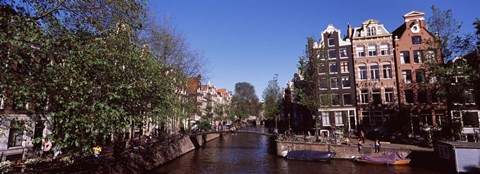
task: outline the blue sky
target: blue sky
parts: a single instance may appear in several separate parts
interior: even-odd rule
[[[306,37],[311,36],[317,39],[328,24],[332,24],[345,35],[348,22],[354,27],[360,26],[362,22],[368,19],[375,19],[380,21],[390,33],[403,23],[403,15],[411,11],[420,11],[426,13],[426,19],[431,15],[430,7],[434,5],[441,9],[452,9],[454,18],[463,22],[462,33],[473,33],[474,29],[472,24],[475,18],[480,18],[479,12],[480,0],[386,0],[352,1],[346,0],[340,1],[286,0],[151,0],[148,4],[150,11],[160,19],[164,16],[168,16],[170,23],[175,26],[186,38],[192,49],[202,52],[208,62],[209,72],[206,79],[219,88],[226,88],[233,91],[236,82],[247,82],[253,85],[259,98],[261,99],[263,91],[275,74],[279,74],[279,86],[284,87],[296,71],[298,57],[302,55],[306,42]]]

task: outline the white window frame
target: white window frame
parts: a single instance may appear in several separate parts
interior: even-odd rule
[[[379,68],[380,68],[378,64],[371,64],[370,67],[370,79],[373,81],[378,81],[380,78],[380,73]],[[375,69],[372,68],[372,66],[377,66],[377,68]]]
[[[384,44],[380,45],[380,55],[385,56],[390,54],[389,47],[389,45],[387,44]]]
[[[330,85],[331,89],[339,89],[340,87],[338,79],[338,77],[334,77],[330,78]],[[336,87],[333,86],[334,83],[332,82],[335,81],[336,85]]]
[[[338,55],[337,57],[337,53],[336,49],[329,49],[328,52],[328,59],[331,60],[337,59]],[[335,56],[333,58],[330,53],[330,52],[334,52]]]
[[[385,97],[385,103],[393,103],[394,101],[394,89],[392,88],[385,88],[385,93],[384,91],[385,95],[384,93]],[[392,91],[387,91],[390,89]]]
[[[403,80],[404,84],[408,84],[412,83],[412,75],[410,70],[410,73],[410,79],[407,79],[407,71],[409,71],[409,70],[403,70],[402,73],[402,82]]]
[[[357,46],[356,49],[356,53],[357,57],[365,57],[365,50],[364,46]]]
[[[376,45],[369,45],[368,48],[368,54],[369,52],[368,56],[371,57],[377,56]]]
[[[416,50],[414,51],[413,52],[414,63],[416,64],[421,64],[423,63],[422,56],[422,51],[420,50]],[[417,57],[418,62],[415,62],[416,59],[415,58],[416,55]]]
[[[357,68],[359,73],[358,74],[358,79],[361,80],[366,80],[368,77],[367,66],[361,65],[363,66],[358,66]],[[364,74],[365,76],[363,79],[362,76]],[[364,67],[364,69],[359,68],[361,67]],[[361,73],[363,72],[365,73]]]
[[[328,42],[329,47],[334,47],[335,45],[335,39],[334,38],[330,38],[329,37]],[[330,41],[333,40],[333,44],[330,44]]]
[[[337,62],[330,62],[329,65],[329,73],[332,74],[337,74],[338,72],[338,67]],[[336,72],[332,72],[331,70],[332,70],[331,66],[334,64],[336,68]]]
[[[329,113],[330,112],[323,112],[321,113],[322,119],[322,125],[325,126],[330,126]]]
[[[338,126],[342,126],[344,125],[343,118],[343,112],[341,111],[336,111],[334,112],[335,114],[335,125]]]
[[[341,79],[341,83],[342,89],[350,89],[351,88],[350,85],[351,87],[351,82],[349,78],[349,76],[342,76]],[[350,86],[344,86],[344,83],[343,83],[346,78],[349,82]]]
[[[342,48],[341,50],[340,48],[340,58],[347,58],[348,56],[347,49],[346,48]],[[342,55],[343,52],[345,56]]]
[[[383,64],[382,66],[383,74],[383,78],[386,79],[391,79],[392,77],[392,65],[390,64]],[[388,65],[389,67],[387,68],[384,66]]]
[[[361,89],[360,92],[360,104],[368,104],[368,97],[369,97],[368,93],[369,93],[368,89]],[[362,91],[366,91],[366,93],[362,93]]]

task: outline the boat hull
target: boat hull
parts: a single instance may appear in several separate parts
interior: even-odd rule
[[[288,152],[285,158],[291,160],[311,161],[328,161],[332,159],[336,154],[333,152],[318,151],[306,150],[300,150],[296,151],[292,151]]]

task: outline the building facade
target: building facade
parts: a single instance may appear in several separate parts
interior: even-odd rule
[[[309,41],[307,46],[313,56],[308,56],[318,59],[318,69],[319,91],[320,99],[325,98],[330,99],[329,108],[320,108],[319,111],[322,118],[322,124],[324,128],[334,128],[341,133],[345,130],[356,129],[357,127],[355,101],[355,85],[353,73],[354,72],[351,51],[351,43],[349,38],[342,39],[340,30],[335,28],[333,25],[329,25],[321,34],[321,40],[318,42]]]
[[[357,103],[356,103],[358,114],[358,124],[363,128],[389,127],[395,120],[396,112],[398,105],[395,65],[393,49],[392,36],[385,27],[376,20],[371,19],[362,23],[361,27],[350,28],[350,23],[348,26],[348,37],[351,38],[353,55],[355,84]]]
[[[396,70],[397,84],[398,102],[400,110],[399,113],[400,120],[396,123],[403,124],[410,124],[410,128],[414,133],[418,133],[422,127],[435,126],[441,125],[442,121],[446,121],[445,116],[446,112],[444,103],[434,95],[435,83],[434,77],[427,81],[429,64],[441,64],[443,63],[439,49],[435,49],[436,37],[428,31],[423,12],[412,11],[404,15],[404,23],[394,31],[392,32],[393,36],[394,51]]]

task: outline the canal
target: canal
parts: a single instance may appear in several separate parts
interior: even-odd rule
[[[272,139],[266,136],[254,134],[239,134],[233,135],[227,135],[208,142],[206,146],[188,153],[153,170],[152,173],[197,173],[201,174],[222,173],[253,173],[257,174],[266,173],[290,173],[294,174],[311,173],[330,173],[361,174],[394,173],[419,173],[423,174],[438,173],[438,171],[431,171],[423,168],[406,166],[381,166],[357,164],[349,160],[333,160],[329,162],[317,162],[289,161],[275,155],[274,142]],[[265,130],[260,128],[250,127],[249,130]]]

